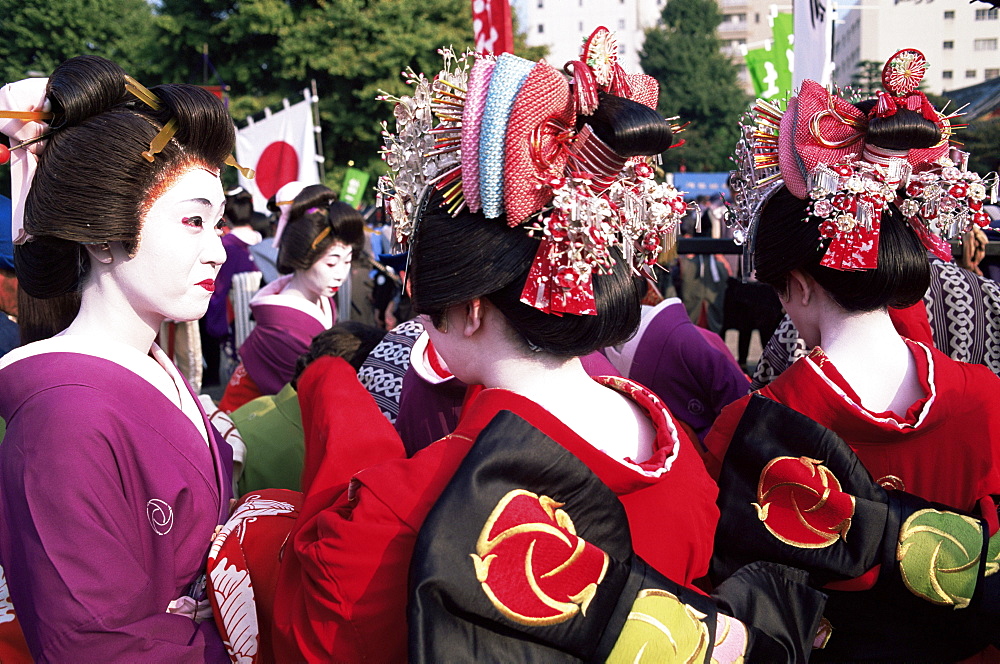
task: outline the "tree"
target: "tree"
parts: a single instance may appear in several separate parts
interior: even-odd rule
[[[115,61],[138,77],[145,73],[149,54],[143,47],[150,42],[153,19],[151,5],[144,0],[117,0],[113,2],[98,0],[0,0],[0,77],[4,82],[19,80],[31,75],[47,75],[62,61],[74,56],[88,54],[99,55]]]
[[[970,152],[970,161],[969,168],[982,174],[990,172],[1000,171],[1000,117],[988,120],[978,120],[970,123],[969,127],[958,134],[955,139],[962,141],[961,149]]]
[[[882,72],[884,63],[876,61],[859,61],[856,67],[856,71],[853,75],[851,85],[853,89],[865,99],[874,98],[878,92],[882,90]]]
[[[691,122],[690,128],[681,135],[687,143],[664,154],[664,165],[669,171],[683,165],[689,170],[702,171],[726,171],[732,166],[728,158],[734,150],[739,136],[738,122],[750,99],[737,85],[737,68],[720,50],[720,42],[714,32],[723,19],[714,0],[670,0],[661,16],[661,25],[647,31],[640,59],[644,71],[660,81],[659,110],[668,117],[679,116],[682,122]]]

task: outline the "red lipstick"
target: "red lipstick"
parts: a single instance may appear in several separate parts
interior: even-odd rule
[[[206,289],[210,293],[214,292],[215,288],[215,281],[211,279],[207,279],[200,282],[196,285],[200,286]]]

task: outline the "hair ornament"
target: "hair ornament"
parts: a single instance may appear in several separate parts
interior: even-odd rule
[[[275,194],[275,204],[279,209],[279,216],[277,222],[273,244],[274,247],[278,247],[285,228],[288,222],[292,206],[295,198],[308,185],[299,181],[293,181],[281,186]]]
[[[414,223],[432,188],[441,192],[446,210],[454,216],[466,207],[491,219],[504,217],[510,226],[523,225],[541,241],[522,294],[522,301],[546,313],[597,314],[591,275],[608,271],[613,264],[611,249],[616,246],[637,271],[654,264],[659,253],[674,246],[679,220],[687,210],[682,192],[653,180],[654,169],[648,158],[619,156],[585,124],[577,130],[578,118],[596,112],[602,92],[622,96],[656,109],[659,84],[649,76],[626,74],[618,63],[615,36],[602,26],[585,43],[580,59],[568,63],[564,74],[544,61],[532,62],[507,53],[498,57],[456,53],[443,48],[444,66],[433,81],[409,69],[402,74],[414,92],[406,97],[382,93],[381,100],[395,102],[396,132],[383,125],[383,157],[390,170],[378,183],[379,196],[392,220],[397,242],[405,246],[414,233]]]
[[[320,243],[330,235],[331,230],[331,226],[326,226],[316,237],[311,244],[311,249],[315,250]],[[320,210],[317,208],[312,208],[306,213],[311,213]]]
[[[5,150],[6,156],[2,163],[10,162],[12,208],[11,225],[11,239],[14,244],[22,244],[32,238],[23,230],[23,222],[25,202],[37,168],[38,154],[43,147],[42,141],[48,137],[46,121],[51,119],[50,104],[46,97],[48,78],[31,78],[7,84],[0,89],[0,132],[9,137],[13,146]]]
[[[996,199],[997,179],[995,172],[983,177],[967,169],[967,155],[949,145],[957,113],[937,112],[917,87],[927,68],[921,52],[905,48],[887,61],[882,76],[885,92],[879,92],[874,108],[867,116],[837,93],[806,79],[797,95],[790,99],[784,112],[777,105],[758,100],[742,124],[742,136],[733,159],[737,168],[730,177],[736,200],[728,218],[736,240],[744,244],[745,259],[752,256],[757,219],[769,196],[784,184],[794,196],[809,200],[808,215],[819,223],[821,241],[827,247],[820,265],[840,270],[876,269],[881,218],[888,205],[895,203],[928,249],[947,261],[952,254],[947,240],[968,230],[973,225],[988,225],[989,217],[981,211],[983,204]],[[888,150],[866,142],[869,121],[894,115],[901,109],[908,109],[937,124],[943,139],[928,149]],[[751,260],[744,261],[749,272]]]

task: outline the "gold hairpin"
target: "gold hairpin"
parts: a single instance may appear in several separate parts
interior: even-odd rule
[[[255,178],[255,170],[248,167],[243,167],[238,163],[233,155],[229,155],[224,163],[237,169],[243,176],[245,178],[249,180]]]
[[[330,234],[331,228],[328,226],[321,231],[313,241],[311,245],[311,249],[316,249],[317,246]]]
[[[154,110],[159,110],[162,105],[159,99],[149,90],[129,75],[125,75],[126,84],[125,89]]]
[[[171,118],[162,128],[150,143],[149,150],[142,153],[142,156],[146,158],[148,162],[153,162],[155,155],[162,151],[167,144],[174,136],[178,128],[178,124],[176,118]]]

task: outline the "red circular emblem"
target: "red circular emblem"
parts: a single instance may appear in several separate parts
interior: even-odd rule
[[[262,151],[255,168],[256,173],[255,182],[261,194],[266,198],[270,198],[284,185],[297,179],[299,172],[299,158],[294,148],[288,143],[281,141],[277,141],[270,144]]]
[[[501,499],[489,517],[477,541],[475,554],[471,554],[477,579],[493,605],[506,617],[518,623],[530,625],[546,625],[564,622],[578,613],[584,614],[607,570],[609,557],[599,548],[578,537],[571,518],[561,509],[563,505],[546,496],[540,496],[524,490],[512,490]]]
[[[805,457],[778,457],[769,462],[762,472],[759,482],[755,506],[759,518],[773,535],[784,543],[801,548],[822,548],[830,546],[845,536],[849,529],[855,508],[855,498],[842,491],[839,481],[821,461]]]

